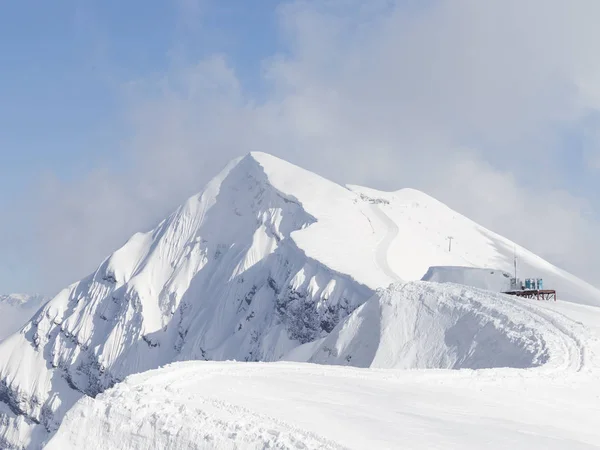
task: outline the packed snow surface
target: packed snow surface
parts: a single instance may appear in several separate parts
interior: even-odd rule
[[[95,399],[85,398],[68,413],[62,426],[46,448],[50,450],[77,449],[97,450],[114,449],[369,449],[518,449],[571,450],[596,449],[600,444],[600,432],[597,425],[600,400],[599,380],[588,374],[573,374],[566,377],[556,377],[503,369],[484,371],[400,371],[279,363],[187,362],[133,376]]]
[[[94,399],[84,398],[75,405],[46,449],[88,448],[93,449],[181,448],[212,449],[240,448],[327,449],[409,448],[414,449],[449,448],[582,449],[600,447],[600,432],[595,424],[600,410],[600,339],[600,308],[563,303],[536,303],[463,286],[417,282],[395,285],[373,297],[336,328],[315,352],[317,362],[350,365],[355,363],[370,370],[301,364],[182,363],[131,377]]]
[[[387,251],[388,263],[392,271],[405,281],[422,279],[432,267],[458,267],[489,268],[513,274],[515,252],[518,259],[518,276],[523,279],[528,278],[543,278],[545,286],[549,289],[556,289],[560,298],[571,302],[599,306],[600,299],[596,288],[544,260],[526,249],[491,231],[452,210],[442,203],[423,193],[412,189],[404,189],[394,192],[383,192],[357,186],[348,186],[363,200],[382,213],[394,224],[393,229],[374,216],[367,214],[375,230],[380,233],[382,229],[396,236],[391,242]],[[450,252],[448,237],[452,237],[452,248]]]
[[[132,374],[154,369],[176,361],[204,360],[275,361],[286,359],[374,367],[461,368],[575,365],[561,360],[550,351],[557,346],[572,349],[566,336],[579,339],[573,332],[559,334],[556,327],[535,328],[553,320],[566,330],[571,329],[549,312],[545,321],[510,302],[471,291],[445,285],[441,293],[415,292],[419,283],[406,285],[407,298],[419,301],[406,304],[394,298],[373,297],[374,292],[393,283],[420,280],[432,266],[490,267],[500,271],[511,271],[515,248],[520,261],[520,276],[544,278],[546,286],[557,289],[560,299],[581,304],[600,305],[600,291],[500,236],[480,226],[423,193],[409,189],[386,193],[356,186],[344,187],[267,154],[253,153],[232,162],[198,194],[194,196],[149,232],[136,234],[86,278],[66,288],[47,304],[17,333],[0,342],[0,448],[36,448],[58,429],[64,416],[81,397],[95,397]],[[448,342],[428,339],[422,327],[431,327],[432,336],[448,338]],[[392,347],[380,344],[397,338],[403,343]],[[448,251],[447,236],[453,236],[452,252]],[[397,333],[384,327],[405,327]],[[388,314],[405,317],[397,321]],[[416,328],[409,334],[405,326]]]

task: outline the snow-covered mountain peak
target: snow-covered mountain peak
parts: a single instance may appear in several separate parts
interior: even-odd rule
[[[0,443],[26,442],[22,436],[55,429],[64,413],[80,395],[95,395],[131,374],[179,360],[198,359],[278,360],[297,345],[323,337],[372,294],[372,289],[358,279],[363,267],[370,268],[363,277],[373,285],[387,279],[367,257],[343,261],[344,255],[336,255],[336,245],[345,246],[350,236],[360,237],[355,228],[348,231],[348,224],[358,217],[366,238],[376,242],[367,221],[354,206],[355,195],[346,189],[274,157],[253,153],[231,163],[198,194],[189,199],[151,231],[137,234],[101,264],[94,273],[62,291],[39,312],[23,330],[0,345],[0,397],[12,413],[8,419],[0,422]],[[11,435],[18,428],[19,436]]]
[[[403,203],[417,205],[429,208],[444,209],[453,212],[449,207],[437,199],[422,191],[412,188],[404,188],[399,190],[398,190],[391,193],[396,200]]]
[[[199,194],[193,196],[151,231],[136,234],[87,277],[63,290],[40,310],[20,332],[0,343],[0,447],[26,446],[56,430],[65,413],[82,395],[95,396],[130,375],[180,360],[210,360],[277,361],[301,345],[324,339],[378,289],[400,281],[419,280],[431,266],[489,267],[511,271],[514,244],[480,226],[419,191],[405,189],[388,193],[355,186],[344,187],[268,154],[254,152],[229,163]],[[592,304],[600,300],[599,291],[523,249],[520,253],[523,269],[547,279],[549,285],[561,291],[561,298]],[[448,249],[448,235],[453,236],[452,249]]]

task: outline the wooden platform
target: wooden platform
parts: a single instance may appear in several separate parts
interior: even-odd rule
[[[557,301],[556,290],[516,290],[512,291],[504,292],[505,294],[534,299],[541,300],[552,300]]]

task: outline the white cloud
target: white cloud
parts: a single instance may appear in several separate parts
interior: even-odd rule
[[[253,149],[271,152],[335,180],[389,189],[411,186],[428,192],[473,218],[598,284],[600,241],[592,231],[599,225],[586,214],[594,198],[577,198],[558,182],[565,176],[557,155],[566,152],[560,133],[578,123],[600,106],[600,61],[598,57],[600,3],[595,1],[437,0],[413,2],[341,0],[322,2],[297,1],[280,7],[281,38],[289,48],[263,62],[268,95],[259,102],[248,92],[225,56],[214,55],[189,67],[168,70],[162,75],[125,84],[131,139],[123,145],[131,164],[122,173],[99,172],[79,186],[52,184],[43,202],[45,256],[57,287],[82,276],[134,231],[145,229],[197,190],[228,160]],[[592,161],[600,159],[596,138],[587,140],[586,156]],[[597,124],[586,124],[586,136],[598,136]],[[541,162],[542,174],[532,174],[533,162]]]

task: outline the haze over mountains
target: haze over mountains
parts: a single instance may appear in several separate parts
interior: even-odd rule
[[[0,295],[0,341],[16,332],[26,323],[48,298],[41,295],[14,294],[8,295]]]
[[[596,369],[595,336],[563,315],[565,310],[540,312],[525,301],[462,286],[419,282],[432,266],[460,266],[512,271],[515,249],[518,256],[520,275],[544,278],[546,286],[556,289],[562,301],[599,307],[600,291],[514,243],[482,227],[421,192],[409,189],[386,193],[359,186],[342,186],[265,153],[252,153],[231,163],[198,194],[192,197],[153,230],[137,234],[100,264],[94,273],[63,290],[34,315],[21,331],[0,342],[0,448],[40,448],[58,430],[65,415],[81,399],[71,414],[79,414],[101,394],[129,376],[180,361],[236,360],[248,362],[289,360],[373,368],[458,369],[506,368],[577,372]],[[69,428],[58,433],[54,442],[81,443],[74,415],[69,415]],[[125,438],[133,446],[144,445],[143,435]],[[180,438],[194,442],[188,433]],[[447,237],[453,238],[450,252]],[[165,445],[180,441],[166,439]]]

